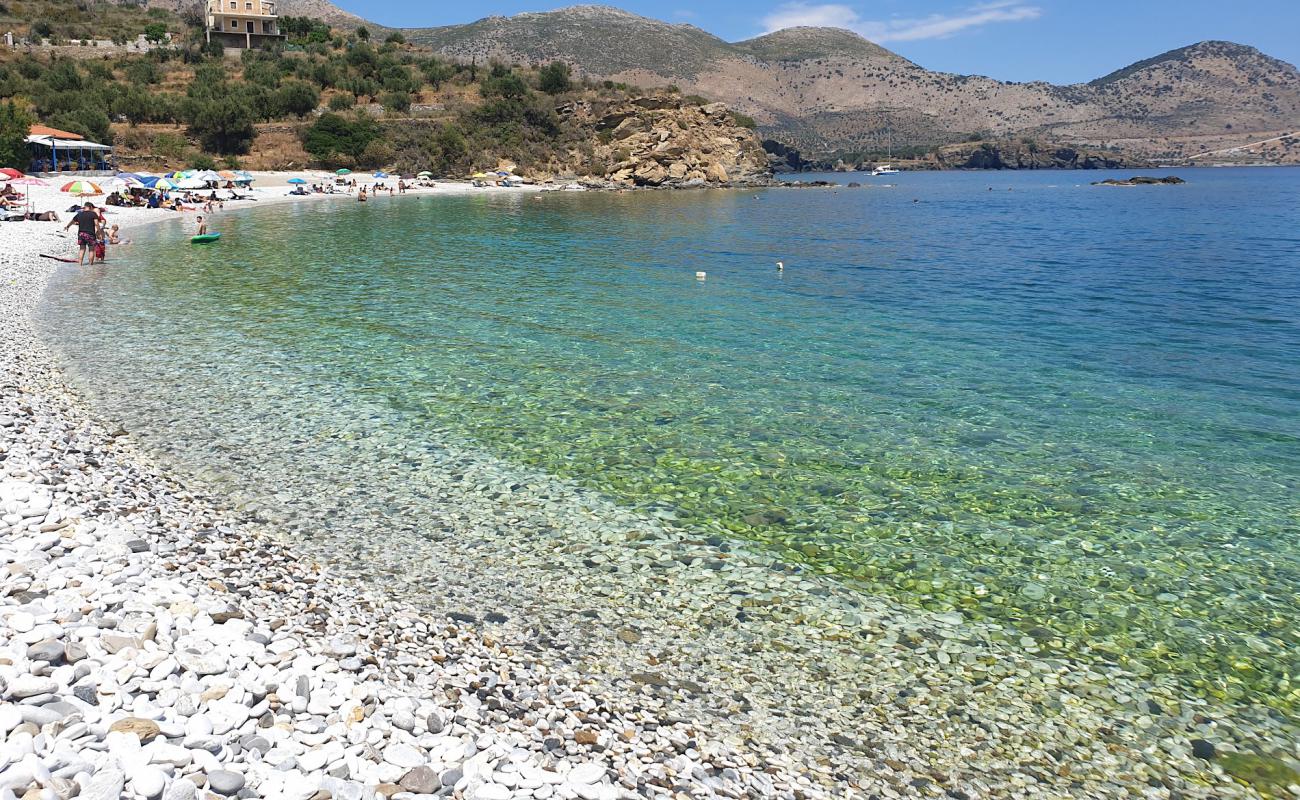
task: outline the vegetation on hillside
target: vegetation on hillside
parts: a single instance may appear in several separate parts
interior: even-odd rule
[[[135,40],[140,34],[157,33],[162,25],[162,32],[177,28],[177,16],[163,9],[149,8],[142,4],[111,2],[88,2],[84,0],[1,0],[0,5],[0,31],[13,31],[16,37],[59,45],[74,40],[92,40],[111,41],[119,44]]]
[[[116,53],[99,58],[27,57],[0,61],[0,100],[18,99],[43,123],[100,141],[113,141],[130,151],[151,151],[166,159],[192,161],[207,155],[233,165],[252,149],[260,128],[270,123],[293,123],[304,151],[323,166],[393,167],[404,171],[429,168],[449,174],[496,165],[498,159],[510,159],[523,168],[548,162],[557,149],[574,145],[555,108],[580,96],[622,97],[628,87],[608,82],[597,85],[575,79],[568,65],[557,62],[535,67],[454,62],[404,44],[400,36],[388,35],[383,43],[373,43],[364,28],[343,34],[314,19],[282,17],[287,47],[245,51],[235,59],[204,39],[202,28],[172,17],[174,45],[139,54]]]

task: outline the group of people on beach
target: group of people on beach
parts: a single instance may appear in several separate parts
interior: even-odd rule
[[[89,264],[102,263],[107,260],[107,246],[126,243],[120,238],[118,225],[108,225],[103,209],[96,209],[93,203],[87,201],[65,226],[65,232],[76,224],[78,231],[79,263],[84,265],[89,254]]]

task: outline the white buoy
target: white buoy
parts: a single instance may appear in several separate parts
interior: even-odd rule
[[[707,276],[707,273],[703,271],[697,271],[695,274],[697,280],[705,280]]]
[[[779,261],[775,263],[779,271],[783,271],[784,270],[784,266],[783,262]]]

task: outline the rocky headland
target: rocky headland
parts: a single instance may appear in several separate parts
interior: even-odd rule
[[[767,185],[773,172],[758,135],[724,103],[701,104],[666,92],[618,101],[579,101],[558,108],[556,113],[588,134],[590,152],[573,151],[574,158],[559,170],[577,174],[595,164],[594,173],[583,176],[589,182],[619,187],[690,188],[713,186],[740,186]]]

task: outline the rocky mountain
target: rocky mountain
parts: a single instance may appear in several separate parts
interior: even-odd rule
[[[764,134],[813,153],[883,150],[887,146],[931,146],[972,138],[1038,137],[1053,143],[1116,147],[1154,158],[1178,158],[1300,130],[1300,76],[1295,67],[1248,47],[1226,42],[1203,42],[1142,61],[1086,84],[1059,86],[1043,82],[1018,83],[931,71],[850,32],[828,28],[794,28],[731,44],[691,25],[669,24],[605,6],[577,6],[556,11],[486,18],[470,24],[406,31],[407,38],[457,58],[527,62],[564,60],[584,74],[650,87],[674,84],[684,92],[726,102],[757,119]]]
[[[1004,143],[1017,138],[1051,147],[1102,148],[1152,160],[1210,159],[1300,161],[1294,133],[1300,132],[1300,74],[1296,67],[1239,44],[1207,40],[1136,63],[1088,83],[1063,86],[1040,82],[1021,83],[931,71],[851,32],[832,28],[791,28],[733,44],[691,25],[666,23],[607,6],[584,5],[547,12],[489,17],[463,25],[403,30],[407,39],[454,58],[482,63],[493,59],[532,64],[560,59],[582,74],[648,88],[678,86],[682,93],[724,102],[756,119],[764,136],[818,157],[879,152],[892,148],[899,156],[975,139]],[[281,13],[316,17],[345,28],[364,21],[324,0],[279,0]],[[193,0],[148,0],[152,3],[185,4]],[[374,33],[388,30],[366,22]]]

